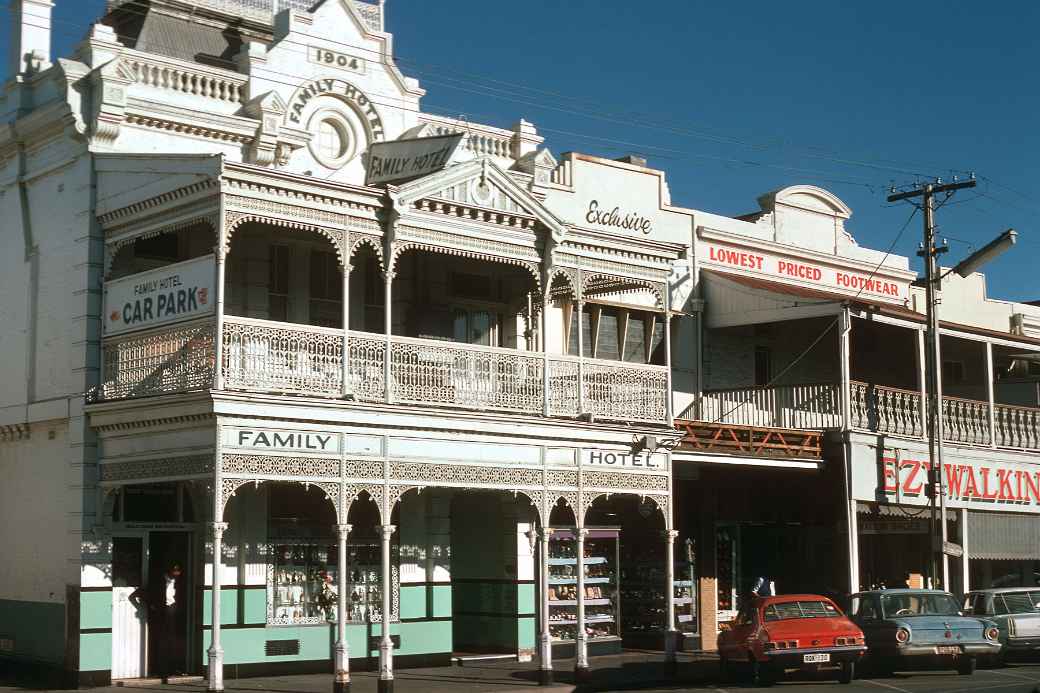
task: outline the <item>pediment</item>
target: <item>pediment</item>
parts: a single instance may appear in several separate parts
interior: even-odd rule
[[[457,165],[401,186],[399,199],[402,203],[411,204],[424,200],[439,201],[500,212],[507,214],[533,217],[551,230],[554,239],[561,240],[566,233],[563,223],[489,158],[482,158]]]

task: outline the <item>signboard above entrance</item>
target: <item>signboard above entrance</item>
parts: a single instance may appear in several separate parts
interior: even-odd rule
[[[753,277],[840,294],[859,297],[866,301],[875,301],[903,305],[909,298],[909,280],[871,267],[863,267],[836,256],[832,260],[821,258],[818,253],[801,255],[787,254],[775,248],[768,248],[749,237],[746,244],[723,240],[701,230],[697,245],[697,257],[701,267],[722,273]]]
[[[424,176],[444,169],[450,161],[464,138],[464,134],[458,133],[449,135],[374,143],[369,149],[366,185],[376,185],[401,182]]]
[[[215,261],[213,254],[107,282],[104,289],[104,331],[107,336],[151,328],[161,325],[207,315],[214,313]]]

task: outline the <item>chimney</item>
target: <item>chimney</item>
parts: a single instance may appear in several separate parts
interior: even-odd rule
[[[11,48],[10,67],[13,76],[30,75],[46,69],[51,65],[51,16],[53,5],[52,0],[11,0],[11,11],[13,34],[10,44]]]

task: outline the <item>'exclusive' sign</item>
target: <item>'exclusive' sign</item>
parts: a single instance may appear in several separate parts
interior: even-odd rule
[[[215,279],[215,260],[213,254],[203,257],[175,264],[105,283],[104,333],[112,335],[135,331],[214,313]]]

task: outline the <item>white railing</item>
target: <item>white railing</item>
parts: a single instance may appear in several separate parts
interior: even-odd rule
[[[943,397],[942,407],[944,440],[983,445],[989,445],[991,440],[988,402],[950,397]]]
[[[880,386],[854,381],[850,385],[851,427],[876,432],[881,432],[912,436],[924,436],[924,425],[921,418],[921,396],[919,391]]]
[[[182,64],[176,60],[157,55],[134,52],[128,52],[124,61],[137,83],[144,85],[227,102],[237,104],[242,102],[247,78],[236,74],[195,64]]]
[[[836,384],[806,384],[752,388],[737,388],[705,391],[700,399],[699,412],[695,402],[680,418],[727,424],[760,427],[796,429],[841,428],[840,387]]]
[[[223,370],[224,386],[229,389],[263,392],[305,394],[315,396],[342,397],[342,356],[343,334],[341,330],[227,316],[224,321],[223,336]]]
[[[509,159],[513,157],[515,132],[481,124],[428,114],[420,114],[420,120],[432,126],[433,135],[445,135],[463,133],[467,135],[464,144],[464,148],[479,156],[492,156]]]
[[[995,408],[995,438],[998,446],[1015,448],[1032,449],[1040,449],[1040,409],[1016,406],[998,405]]]
[[[348,386],[355,400],[441,406],[542,415],[547,405],[550,416],[575,416],[579,415],[578,358],[549,355],[549,393],[545,396],[545,358],[541,353],[395,336],[390,339],[390,391],[388,396],[385,381],[386,336],[377,334],[349,332]],[[226,389],[342,398],[342,330],[227,316],[223,327],[223,378]],[[586,359],[583,366],[583,398],[586,412],[603,419],[665,423],[667,419],[667,367]]]
[[[103,342],[103,380],[97,399],[118,399],[183,392],[211,387],[213,382],[214,328],[212,322],[173,327],[164,331],[155,331],[108,339]]]
[[[520,351],[399,337],[393,337],[391,345],[391,370],[394,402],[421,404],[447,404],[466,408],[502,410],[536,414],[543,412],[543,360],[540,354]]]
[[[668,371],[666,367],[656,366],[639,366],[618,362],[595,360],[587,360],[583,366],[584,401],[586,410],[597,417],[628,421],[641,421],[656,422],[667,421]]]
[[[186,0],[187,4],[233,15],[239,17],[262,21],[271,21],[276,14],[286,9],[292,9],[300,11],[308,11],[317,4],[319,0]],[[378,4],[364,0],[352,0],[368,27],[376,31],[382,31],[381,8]],[[111,10],[124,5],[141,5],[141,0],[108,0],[108,9]]]

